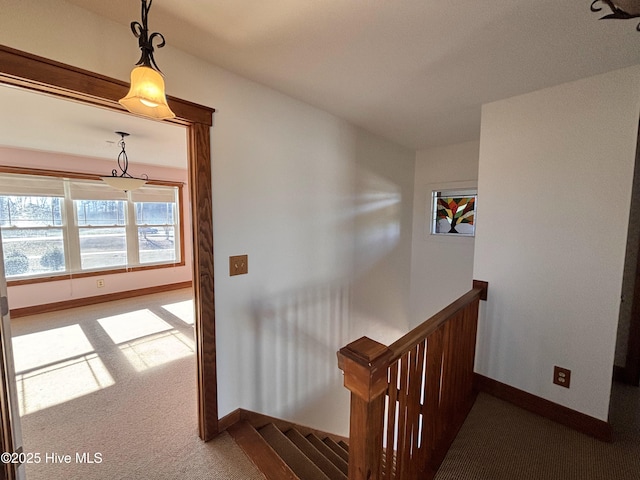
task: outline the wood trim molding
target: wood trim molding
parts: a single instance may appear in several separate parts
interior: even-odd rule
[[[100,181],[102,176],[98,174],[68,171],[44,169],[36,168],[5,165],[0,165],[0,173],[24,175],[45,176],[49,177],[75,179]],[[178,187],[181,194],[184,182],[166,180],[150,179],[146,181],[148,185],[153,185],[174,187]]]
[[[568,408],[477,373],[474,373],[474,385],[477,390],[484,392],[531,412],[591,436],[605,442],[613,442],[613,432],[610,424],[606,422]]]
[[[194,291],[196,338],[196,352],[198,376],[198,416],[199,436],[206,441],[217,435],[218,428],[215,339],[213,248],[212,194],[211,164],[210,128],[213,123],[214,109],[169,96],[167,101],[177,117],[166,122],[187,126],[191,196],[192,238],[194,249],[193,287]],[[118,102],[129,90],[126,82],[0,45],[0,84],[6,84],[106,108],[128,114]]]
[[[125,109],[117,101],[128,93],[129,85],[123,81],[5,46],[0,45],[0,83],[7,83],[43,93],[49,93],[59,97],[77,100],[90,104],[104,106],[127,113]],[[212,126],[212,115],[215,109],[173,97],[167,95],[167,102],[177,117],[167,121],[183,125],[198,124]]]
[[[309,434],[313,434],[321,438],[328,437],[337,442],[341,442],[349,443],[349,438],[309,427],[278,418],[240,408],[233,411],[219,420],[219,428],[221,432],[240,422],[246,421],[252,426],[257,429],[271,423],[283,431],[293,428],[297,429],[304,436]]]
[[[198,361],[199,406],[207,406],[207,411],[201,411],[200,437],[208,441],[218,434],[217,373],[215,349],[216,340],[215,331],[215,305],[214,286],[212,189],[210,153],[210,127],[203,124],[193,124],[188,133],[188,147],[190,154],[195,156],[195,161],[189,162],[190,194],[192,209],[193,261],[198,270],[194,270],[194,295],[198,300],[195,326],[199,352]]]
[[[53,312],[78,307],[92,305],[100,303],[130,298],[156,293],[164,292],[192,287],[192,281],[164,285],[101,295],[75,299],[71,300],[20,308],[10,310],[11,319],[14,319],[30,315]]]
[[[640,386],[640,241],[637,246],[637,255],[635,277],[634,289],[631,312],[625,369],[625,377],[626,383],[637,386]],[[635,159],[634,186],[640,185],[640,127],[639,125],[637,136],[637,143]]]
[[[638,242],[637,249],[637,256],[635,268],[635,276],[630,318],[625,364],[623,367],[614,366],[614,380],[627,384],[636,386],[640,386],[640,242]],[[640,125],[637,134],[637,144],[635,156],[635,168],[633,182],[633,189],[640,188]],[[632,199],[632,212],[638,207]]]
[[[226,431],[228,429],[232,426],[241,421],[242,421],[242,409],[238,408],[225,416],[219,419],[218,426],[220,432]]]

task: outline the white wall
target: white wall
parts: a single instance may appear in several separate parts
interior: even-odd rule
[[[489,282],[489,301],[482,305],[476,368],[479,373],[602,420],[607,419],[626,241],[640,103],[640,67],[632,67],[489,104],[483,107],[480,148],[478,221],[473,276]],[[553,365],[572,369],[571,389],[566,389],[552,384]]]
[[[8,298],[12,309],[28,307],[120,292],[154,287],[168,284],[192,281],[192,256],[191,225],[189,213],[189,192],[186,184],[188,177],[186,170],[146,165],[145,170],[150,178],[184,183],[182,200],[184,225],[184,265],[172,267],[96,276],[66,279],[53,282],[8,286]],[[89,159],[83,157],[30,150],[0,147],[0,165],[39,169],[56,169],[64,171],[99,174],[110,171],[113,167],[113,162],[94,158]],[[106,280],[103,288],[97,288],[96,278]]]
[[[388,345],[410,329],[409,323],[413,188],[414,176],[414,154],[383,141],[373,135],[361,133],[356,144],[355,185],[355,204],[351,207],[355,230],[354,257],[354,278],[352,284],[352,338],[358,338],[363,335]]]
[[[375,338],[396,338],[407,324],[408,294],[398,289],[408,287],[409,273],[414,153],[365,133],[342,120],[172,48],[169,44],[155,55],[165,75],[169,94],[216,108],[212,140],[217,352],[220,416],[240,406],[346,435],[348,427],[348,393],[342,386],[342,376],[337,367],[335,351],[359,334],[371,332]],[[0,43],[124,80],[137,58],[137,44],[127,25],[115,24],[62,1],[4,0],[0,26]],[[228,256],[249,254],[249,275],[228,277]]]
[[[477,188],[479,149],[479,141],[474,141],[424,150],[416,152],[413,227],[411,282],[411,327],[418,325],[471,289],[473,276],[474,237],[435,236],[430,234],[431,206],[431,192],[442,189]]]

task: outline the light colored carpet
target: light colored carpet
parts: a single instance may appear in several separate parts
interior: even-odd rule
[[[264,478],[242,451],[226,433],[206,444],[197,437],[196,379],[190,290],[182,290],[17,319],[12,324],[25,453],[41,453],[41,463],[27,465],[28,480],[93,479],[218,479],[247,480]],[[70,464],[45,462],[46,454],[72,455]],[[100,453],[101,463],[86,464],[76,463],[76,453],[92,458]]]
[[[480,394],[470,414],[454,442],[438,472],[435,480],[640,480],[640,392],[638,388],[615,385],[613,389],[611,422],[615,433],[615,443],[604,443],[516,407],[486,394]]]

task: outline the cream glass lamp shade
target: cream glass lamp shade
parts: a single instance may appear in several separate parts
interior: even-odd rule
[[[125,192],[135,190],[146,184],[146,180],[144,179],[116,176],[105,176],[100,178],[106,183],[115,189],[125,191]]]
[[[164,81],[161,74],[152,68],[145,66],[138,66],[133,69],[131,73],[131,85],[128,94],[118,102],[122,105],[130,112],[157,119],[170,119],[175,117],[175,115],[168,106],[166,99]]]

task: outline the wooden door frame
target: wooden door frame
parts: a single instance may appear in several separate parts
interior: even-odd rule
[[[206,442],[218,434],[218,419],[215,332],[212,202],[210,131],[214,109],[169,96],[167,101],[177,117],[168,122],[186,126],[188,138],[188,160],[193,248],[193,286],[195,310],[195,335],[196,339],[198,427],[200,438]],[[125,82],[0,45],[0,84],[12,85],[78,102],[127,113],[117,101],[127,94],[129,85]],[[0,402],[6,401],[5,392],[1,391]]]
[[[626,360],[621,380],[628,384],[636,386],[640,386],[640,240],[636,246],[637,252],[635,276],[634,288],[632,302]],[[640,184],[640,124],[639,124],[637,136],[636,154],[635,158],[633,187],[637,189]]]
[[[638,246],[638,260],[636,268],[634,294],[631,312],[630,326],[627,350],[626,363],[624,368],[625,372],[625,383],[640,387],[640,241]]]
[[[614,365],[614,380],[627,384],[636,386],[640,386],[640,241],[635,247],[637,252],[634,289],[633,292],[628,339],[625,363],[623,367]],[[633,188],[637,188],[640,183],[640,123],[637,134],[636,156],[635,156]],[[632,208],[638,207],[632,201]]]

